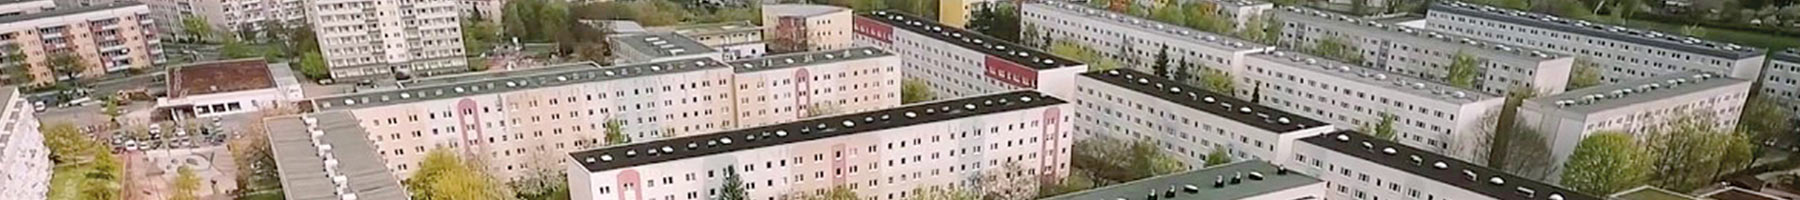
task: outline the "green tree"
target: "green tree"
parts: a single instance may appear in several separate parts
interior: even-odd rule
[[[28,65],[25,61],[25,55],[18,45],[0,45],[0,68],[4,68],[4,72],[8,81],[0,84],[20,84],[32,82],[35,76],[30,72]]]
[[[300,57],[300,61],[298,65],[298,71],[303,75],[308,78],[315,80],[327,79],[330,78],[330,72],[326,62],[322,56],[317,52],[306,52]]]
[[[89,68],[89,64],[81,57],[71,52],[57,52],[49,55],[46,62],[49,66],[49,69],[59,76],[60,79],[71,81],[79,79],[81,74],[86,73]]]
[[[207,19],[203,16],[191,15],[187,15],[182,17],[180,22],[182,27],[192,40],[203,41],[210,39],[215,33],[212,26],[208,24]]]
[[[1643,185],[1650,174],[1652,169],[1648,166],[1652,155],[1640,148],[1633,137],[1621,132],[1597,132],[1590,135],[1580,141],[1565,165],[1561,180],[1561,185],[1576,191],[1589,194],[1611,194],[1626,189]]]
[[[847,187],[842,185],[841,185],[830,188],[823,193],[819,193],[815,195],[809,195],[801,199],[808,200],[859,200],[858,195]]]
[[[1571,91],[1583,88],[1603,84],[1600,75],[1601,72],[1597,64],[1591,62],[1590,58],[1583,56],[1585,57],[1579,57],[1574,60],[1566,90]]]
[[[1128,180],[1135,180],[1154,176],[1174,173],[1186,169],[1181,163],[1165,155],[1154,141],[1146,140],[1140,140],[1129,145],[1130,156],[1128,163],[1129,169],[1139,169],[1141,172],[1134,173]]]
[[[1235,33],[1240,38],[1241,38],[1261,43],[1279,46],[1280,27],[1280,22],[1275,20],[1272,14],[1253,16],[1249,21],[1246,21],[1244,26]]]
[[[1666,123],[1667,128],[1650,135],[1645,139],[1648,150],[1651,154],[1652,178],[1650,184],[1659,187],[1676,191],[1690,191],[1710,184],[1721,171],[1734,171],[1743,167],[1735,163],[1727,163],[1723,158],[1733,157],[1746,158],[1752,155],[1729,155],[1725,153],[1739,153],[1729,149],[1734,142],[1748,142],[1746,137],[1732,136],[1736,133],[1723,132],[1713,125],[1714,119],[1709,113],[1690,113],[1675,118]]]
[[[279,189],[277,171],[265,125],[260,119],[277,116],[291,114],[299,111],[291,109],[265,109],[255,114],[242,117],[247,122],[239,135],[228,140],[226,146],[231,155],[236,170],[235,179],[241,191],[250,192],[266,189]],[[137,133],[147,134],[146,131],[133,131]]]
[[[1201,80],[1207,90],[1216,93],[1235,96],[1235,88],[1236,90],[1235,80],[1232,74],[1218,70],[1208,68],[1203,70]]]
[[[1312,50],[1314,54],[1354,63],[1361,63],[1362,59],[1357,50],[1341,38],[1331,37],[1326,37],[1318,41]]]
[[[901,95],[903,104],[908,104],[927,101],[935,99],[935,93],[930,88],[930,84],[922,80],[908,78],[902,81],[902,88]]]
[[[978,200],[982,198],[972,192],[968,188],[958,187],[954,187],[946,188],[938,186],[932,186],[930,187],[917,187],[912,190],[914,194],[918,194],[918,196],[912,200]]]
[[[734,168],[727,167],[725,171],[725,180],[721,188],[722,191],[719,200],[747,200],[747,192],[745,191],[744,184],[739,174],[735,172]]]
[[[969,23],[966,25],[968,29],[1006,41],[1020,43],[1021,33],[1021,25],[1018,13],[1012,4],[1008,4],[1002,3],[984,7],[975,11],[972,15]]]
[[[1152,68],[1153,74],[1159,77],[1166,78],[1173,78],[1173,75],[1170,64],[1170,61],[1168,57],[1168,50],[1165,45],[1154,58],[1154,62],[1150,64]]]
[[[631,139],[622,132],[623,120],[608,120],[603,126],[605,129],[605,134],[607,145],[619,145],[629,143],[631,142]]]
[[[1746,100],[1739,120],[1737,125],[1737,130],[1744,132],[1750,135],[1753,141],[1766,141],[1777,138],[1794,127],[1791,124],[1792,117],[1786,112],[1776,103],[1778,100],[1763,96],[1767,93],[1759,93]]]
[[[1218,14],[1218,6],[1212,3],[1204,2],[1193,2],[1181,5],[1181,10],[1185,10],[1185,25],[1196,30],[1218,33],[1229,33],[1233,24],[1223,17]]]
[[[234,38],[223,38],[222,41],[222,45],[219,50],[222,55],[223,56],[230,59],[236,59],[258,57],[264,55],[249,45],[238,39]]]
[[[1509,89],[1509,92],[1501,107],[1500,112],[1493,126],[1494,133],[1488,141],[1488,147],[1495,148],[1513,148],[1511,137],[1515,127],[1523,127],[1523,125],[1517,122],[1516,112],[1517,108],[1522,104],[1524,100],[1536,97],[1539,92],[1535,89],[1522,86],[1516,86]],[[1507,165],[1509,151],[1497,150],[1490,149],[1487,153],[1486,159],[1489,166],[1502,166]]]
[[[169,200],[198,200],[198,190],[200,187],[200,179],[193,170],[185,166],[182,166],[178,168],[176,177],[170,184],[172,188],[172,194]]]
[[[1509,146],[1488,149],[1495,151],[1505,151],[1509,155],[1506,160],[1501,163],[1488,165],[1489,166],[1523,177],[1539,180],[1546,180],[1555,167],[1551,159],[1544,159],[1552,156],[1548,142],[1543,133],[1535,128],[1515,124],[1509,131],[1507,139]]]
[[[1173,67],[1170,79],[1175,80],[1179,82],[1186,83],[1195,78],[1192,74],[1194,64],[1186,61],[1185,58],[1180,58],[1172,64],[1176,65]]]
[[[75,125],[65,122],[52,122],[38,128],[44,135],[44,144],[49,151],[51,160],[54,164],[49,185],[50,189],[48,194],[49,199],[111,200],[121,198],[123,171],[119,161],[110,151],[111,147],[106,143],[95,140],[78,131]]]
[[[1153,20],[1176,25],[1184,26],[1188,25],[1187,21],[1190,14],[1184,13],[1184,6],[1161,6],[1151,10],[1151,14],[1149,18]]]
[[[1473,86],[1478,79],[1481,73],[1479,67],[1479,60],[1471,55],[1459,50],[1453,57],[1453,61],[1448,70],[1448,74],[1446,78],[1447,82],[1456,87],[1468,88]]]
[[[1087,170],[1083,169],[1074,169],[1069,171],[1068,175],[1064,177],[1062,181],[1053,183],[1040,183],[1039,194],[1036,196],[1040,199],[1089,189],[1096,187],[1098,184]]]
[[[468,200],[501,199],[510,196],[498,181],[482,170],[457,156],[451,148],[437,148],[428,152],[418,171],[413,172],[411,178],[402,182],[416,199],[451,200]]]
[[[1232,162],[1233,160],[1229,154],[1224,148],[1219,148],[1215,147],[1211,152],[1206,155],[1205,160],[1205,165],[1209,167],[1211,166],[1215,166]]]
[[[1380,120],[1375,126],[1372,131],[1374,137],[1392,141],[1397,140],[1397,133],[1395,125],[1396,116],[1390,113],[1383,112],[1379,114]]]
[[[465,56],[469,56],[474,57],[483,55],[487,52],[492,49],[494,43],[499,40],[499,36],[495,26],[491,23],[473,20],[463,20],[461,25],[462,29],[462,37],[464,42]]]
[[[1109,58],[1099,53],[1081,45],[1068,41],[1052,41],[1050,45],[1050,53],[1075,60],[1088,65],[1090,71],[1102,71],[1121,68],[1120,67],[1124,65],[1120,61]]]

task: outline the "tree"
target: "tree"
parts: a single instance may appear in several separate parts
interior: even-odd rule
[[[1792,117],[1779,106],[1776,102],[1778,100],[1762,95],[1766,93],[1759,93],[1746,100],[1739,120],[1737,126],[1737,130],[1749,134],[1754,141],[1768,141],[1778,137],[1784,133],[1790,131],[1793,127],[1791,124]]]
[[[1201,81],[1203,81],[1204,85],[1207,90],[1215,93],[1231,95],[1234,96],[1236,87],[1234,77],[1230,73],[1212,69],[1208,68],[1203,70]]]
[[[1510,146],[1499,147],[1498,150],[1507,151],[1508,157],[1498,165],[1490,164],[1489,166],[1523,177],[1539,180],[1546,180],[1555,167],[1551,159],[1545,159],[1553,156],[1548,141],[1542,132],[1531,127],[1514,124],[1505,138]]]
[[[842,112],[840,108],[835,104],[825,102],[823,103],[814,103],[810,105],[804,106],[805,112],[806,112],[805,117],[808,118],[828,115],[837,114]]]
[[[1714,127],[1715,118],[1707,113],[1696,112],[1676,117],[1665,123],[1665,128],[1647,136],[1645,145],[1651,153],[1650,162],[1652,171],[1650,184],[1675,191],[1690,191],[1710,184],[1721,171],[1735,171],[1743,166],[1729,166],[1737,163],[1726,163],[1723,158],[1732,157],[1746,158],[1752,155],[1726,155],[1726,153],[1738,153],[1728,149],[1735,142],[1748,143],[1747,139]]]
[[[66,122],[52,122],[38,128],[44,135],[44,143],[50,154],[50,158],[54,165],[49,186],[48,199],[88,199],[101,200],[120,199],[122,185],[120,179],[124,177],[122,168],[118,159],[111,154],[109,144],[95,140],[78,131],[74,125]]]
[[[977,183],[974,190],[982,197],[979,199],[994,200],[1025,200],[1037,196],[1038,182],[1036,176],[1030,173],[1021,166],[1019,162],[1006,162],[1000,167],[981,171],[973,183]]]
[[[200,186],[200,179],[193,170],[185,166],[182,166],[178,168],[176,177],[170,184],[172,188],[172,194],[169,200],[199,200],[197,192]]]
[[[1509,92],[1500,109],[1500,112],[1494,124],[1494,133],[1488,141],[1492,143],[1487,147],[1493,147],[1512,148],[1510,137],[1515,127],[1523,126],[1517,122],[1517,108],[1522,104],[1525,99],[1529,99],[1537,96],[1538,92],[1536,89],[1520,86],[1516,86],[1509,89]],[[1507,164],[1508,151],[1496,150],[1487,151],[1486,162],[1489,166],[1502,166]]]
[[[1447,82],[1454,86],[1464,88],[1472,87],[1481,74],[1479,67],[1480,61],[1471,55],[1459,50],[1453,57],[1453,61],[1448,70],[1448,74],[1446,78]]]
[[[1181,5],[1182,9],[1186,12],[1185,19],[1185,25],[1196,30],[1218,33],[1229,33],[1233,24],[1218,14],[1218,6],[1212,3],[1204,2],[1192,2]]]
[[[254,185],[263,181],[278,181],[276,165],[269,141],[269,136],[266,129],[266,124],[260,119],[295,113],[299,111],[288,108],[267,108],[256,114],[243,117],[248,122],[238,137],[231,138],[227,143],[227,149],[230,153],[236,168],[235,179],[242,191],[252,191],[260,189],[253,186],[266,186],[279,188],[281,184]]]
[[[617,145],[629,143],[631,142],[631,139],[622,132],[623,120],[608,120],[603,126],[605,129],[605,134],[607,145]]]
[[[1150,64],[1153,70],[1152,74],[1164,78],[1173,78],[1173,74],[1171,69],[1167,46],[1164,46],[1154,58],[1154,62]]]
[[[1359,52],[1341,38],[1331,37],[1326,37],[1318,41],[1312,50],[1314,54],[1354,63],[1361,63],[1362,59]]]
[[[908,104],[933,100],[935,96],[934,92],[930,89],[930,85],[922,80],[909,78],[902,81],[902,86],[901,95],[903,104]]]
[[[474,20],[463,20],[461,25],[462,29],[462,37],[464,42],[465,56],[471,56],[471,57],[483,55],[493,48],[493,43],[499,41],[499,36],[495,26],[491,23]]]
[[[1184,13],[1184,6],[1159,6],[1151,10],[1151,14],[1149,18],[1153,20],[1176,25],[1187,26],[1190,14]],[[1204,13],[1196,13],[1192,15],[1204,15]]]
[[[533,158],[526,166],[528,171],[508,184],[521,200],[564,200],[569,199],[569,186],[562,167],[558,162],[558,154],[545,151],[539,151],[532,154]]]
[[[745,191],[744,184],[739,174],[735,172],[735,168],[727,167],[725,171],[725,179],[723,184],[721,187],[723,192],[720,196],[719,200],[747,200],[747,192]]]
[[[1376,138],[1392,141],[1395,141],[1397,136],[1395,124],[1396,116],[1390,113],[1383,112],[1379,114],[1380,120],[1373,129],[1372,135]]]
[[[452,149],[445,148],[437,148],[428,152],[424,160],[419,166],[419,170],[414,172],[410,179],[402,182],[413,196],[413,199],[460,200],[501,199],[512,195],[502,188],[498,181],[485,172],[454,154]]]
[[[1631,136],[1621,132],[1597,132],[1590,135],[1580,141],[1565,165],[1561,180],[1561,185],[1576,191],[1589,194],[1612,194],[1619,191],[1644,184],[1651,170],[1647,164],[1651,163],[1649,153],[1644,151]]]
[[[1205,166],[1211,167],[1232,162],[1233,160],[1229,154],[1224,148],[1214,148],[1211,152],[1206,155]]]
[[[1123,66],[1122,62],[1107,57],[1086,47],[1070,41],[1052,41],[1050,45],[1050,52],[1056,55],[1072,59],[1088,65],[1090,72],[1110,70],[1119,68]]]
[[[936,186],[932,186],[930,187],[918,187],[913,189],[913,193],[919,195],[913,200],[978,200],[982,198],[965,188],[961,187],[951,187],[947,188]]]
[[[63,52],[51,53],[46,62],[49,65],[49,69],[59,76],[59,79],[66,78],[65,80],[74,80],[79,79],[81,73],[85,73],[89,70],[88,63],[81,57],[72,52],[68,52]]]
[[[212,26],[209,24],[204,16],[190,15],[185,15],[180,19],[182,27],[193,40],[202,41],[208,40],[210,38],[215,34]]]
[[[4,72],[8,81],[0,84],[19,84],[28,83],[35,78],[26,65],[25,60],[25,55],[18,45],[0,45],[0,66],[8,66],[4,67]],[[18,65],[16,66],[9,66],[7,65]]]
[[[240,40],[235,38],[224,38],[222,41],[222,45],[219,50],[222,55],[223,56],[230,59],[234,59],[249,58],[263,56],[259,51],[252,48],[252,47]]]
[[[326,62],[320,54],[319,52],[307,52],[302,54],[298,65],[299,69],[298,70],[301,74],[310,79],[315,80],[327,79],[330,78],[330,73]]]
[[[1051,183],[1040,184],[1039,193],[1037,196],[1040,199],[1094,188],[1097,184],[1091,174],[1087,170],[1079,169],[1073,169],[1062,181]]]
[[[1174,173],[1186,169],[1181,163],[1165,155],[1158,146],[1155,141],[1145,140],[1139,140],[1129,145],[1129,152],[1131,156],[1127,164],[1129,169],[1136,169],[1143,172],[1134,173],[1128,180],[1133,180]]]
[[[1584,56],[1574,59],[1566,90],[1571,91],[1583,88],[1603,84],[1600,75],[1601,72],[1597,64],[1591,62],[1590,58]]]
[[[1185,83],[1195,78],[1192,74],[1193,67],[1195,64],[1187,62],[1184,58],[1180,58],[1173,64],[1176,64],[1171,75],[1170,79]]]
[[[1275,20],[1272,14],[1254,16],[1249,20],[1245,22],[1244,27],[1237,30],[1236,35],[1241,38],[1261,43],[1279,46],[1278,43],[1281,27],[1279,22]]]
[[[968,29],[1006,41],[1018,43],[1021,42],[1021,25],[1018,13],[1011,3],[996,3],[974,11],[971,17],[970,22],[966,25]]]

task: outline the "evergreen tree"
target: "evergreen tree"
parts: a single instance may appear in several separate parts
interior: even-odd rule
[[[1167,47],[1163,47],[1159,53],[1156,56],[1152,65],[1153,74],[1159,77],[1168,78],[1172,78],[1172,72],[1169,65],[1168,51]]]
[[[722,186],[723,190],[719,200],[745,200],[747,195],[743,187],[744,185],[740,177],[740,175],[735,172],[735,168],[727,167],[725,170],[725,181]]]

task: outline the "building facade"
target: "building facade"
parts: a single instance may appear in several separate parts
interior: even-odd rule
[[[364,80],[386,78],[404,74],[408,76],[429,76],[468,71],[461,36],[458,2],[451,0],[417,0],[397,1],[347,0],[305,1],[304,8],[307,19],[312,25],[332,79]]]
[[[1789,49],[1773,54],[1770,60],[1770,65],[1763,72],[1761,92],[1763,98],[1778,105],[1791,116],[1800,112],[1800,49]],[[1799,117],[1793,120],[1800,120]]]
[[[0,199],[47,199],[52,164],[49,157],[50,152],[45,146],[43,135],[39,131],[39,123],[34,114],[35,107],[14,87],[6,87],[0,90],[0,99],[4,99],[4,107],[0,109],[0,126],[0,152],[0,163],[5,163],[0,168]]]
[[[1320,199],[1326,190],[1324,182],[1310,176],[1291,172],[1267,161],[1252,160],[1237,162],[1172,174],[1152,177],[1116,185],[1074,192],[1067,194],[1043,198],[1043,200],[1082,200],[1126,198],[1136,200],[1147,200],[1144,192],[1149,191],[1156,199],[1173,200],[1264,200]]]
[[[1598,200],[1602,199],[1550,184],[1516,176],[1509,173],[1422,150],[1352,131],[1341,131],[1302,139],[1295,147],[1291,160],[1282,160],[1283,166],[1301,173],[1315,176],[1325,182],[1327,192],[1322,196],[1326,199],[1465,199],[1488,200],[1512,199],[1551,200]]]
[[[1504,94],[1515,88],[1536,90],[1538,94],[1554,94],[1565,90],[1574,61],[1573,57],[1524,46],[1513,46],[1428,30],[1422,30],[1318,10],[1293,6],[1287,6],[1272,12],[1282,21],[1281,43],[1286,47],[1297,49],[1320,49],[1322,44],[1333,43],[1354,56],[1350,61],[1369,66],[1380,66],[1387,71],[1451,83],[1452,70],[1460,56],[1468,64],[1472,64],[1476,70],[1467,87],[1491,93]]]
[[[1202,4],[1216,9],[1214,14],[1228,20],[1233,30],[1242,30],[1246,25],[1258,20],[1266,20],[1258,17],[1267,17],[1263,14],[1269,10],[1275,8],[1274,4],[1267,1],[1249,0],[1133,0],[1138,6],[1142,6],[1146,8],[1159,8],[1162,6],[1179,6],[1183,4]],[[1081,1],[1077,1],[1063,0],[1068,3],[1082,3]]]
[[[900,56],[904,65],[901,71],[908,79],[921,81],[930,85],[931,91],[940,99],[1023,89],[1035,89],[1055,96],[1066,97],[1075,93],[1071,82],[1077,74],[1087,71],[1086,65],[1023,45],[1006,42],[992,37],[893,11],[875,11],[858,16],[856,20],[856,40],[858,45],[879,47]]]
[[[1074,95],[1076,110],[1075,127],[1078,138],[1103,137],[1127,141],[1150,141],[1188,166],[1204,166],[1207,154],[1221,148],[1235,160],[1283,160],[1297,139],[1337,130],[1333,126],[1319,121],[1215,93],[1135,71],[1114,69],[1103,72],[1084,73],[1075,80],[1078,94]]]
[[[82,7],[63,7],[34,13],[0,17],[0,50],[5,50],[4,54],[22,54],[23,61],[0,58],[0,66],[22,66],[33,80],[24,83],[41,84],[71,78],[68,74],[73,74],[76,78],[95,77],[109,73],[150,67],[154,64],[162,63],[160,43],[156,38],[155,27],[156,21],[151,18],[150,9],[145,5],[133,2]],[[78,72],[52,72],[51,58],[62,55],[78,57],[83,68]]]
[[[1068,172],[1070,140],[1069,103],[1034,91],[1018,91],[915,104],[889,109],[804,120],[794,122],[570,153],[567,168],[571,199],[592,200],[698,199],[721,195],[720,187],[730,175],[742,180],[746,199],[793,199],[822,194],[835,187],[843,187],[858,194],[857,199],[909,199],[921,194],[913,192],[919,188],[972,188],[1000,183],[1012,184],[1021,190],[988,190],[980,193],[996,192],[1034,194],[1037,182],[1061,180]]]
[[[1452,86],[1445,83],[1355,64],[1345,63],[1289,51],[1277,51],[1249,56],[1245,62],[1249,72],[1243,76],[1254,81],[1245,84],[1257,92],[1261,104],[1344,127],[1372,130],[1386,119],[1391,119],[1394,129],[1393,141],[1437,153],[1473,160],[1488,153],[1473,147],[1486,146],[1483,138],[1492,133],[1505,97],[1501,95]]]
[[[186,30],[183,20],[190,17],[201,18],[218,36],[248,36],[243,34],[257,33],[268,28],[272,25],[279,25],[289,27],[302,27],[306,20],[301,0],[136,0],[150,6],[154,20],[161,22],[157,27],[161,32],[162,39],[189,38],[194,36]]]
[[[850,47],[853,42],[851,38],[851,30],[853,14],[851,10],[847,8],[823,5],[799,4],[770,4],[762,6],[762,25],[770,27],[764,35],[769,38],[768,50],[775,53],[785,53],[836,49]]]
[[[1688,71],[1713,73],[1741,79],[1755,79],[1764,62],[1765,51],[1761,49],[1698,39],[1691,37],[1613,26],[1573,19],[1565,19],[1549,15],[1459,2],[1437,2],[1430,5],[1426,20],[1428,27],[1449,33],[1508,44],[1512,46],[1526,46],[1575,56],[1597,66],[1603,82],[1614,83]]]
[[[734,77],[737,120],[739,127],[759,126],[815,117],[868,111],[901,105],[900,91],[902,75],[898,68],[902,65],[899,57],[893,56],[873,47],[857,47],[846,49],[781,55],[727,62],[735,71]]]
[[[1527,99],[1519,106],[1517,115],[1521,126],[1534,128],[1546,138],[1557,166],[1561,166],[1580,141],[1589,134],[1598,131],[1618,131],[1639,136],[1646,136],[1670,128],[1670,122],[1695,115],[1711,119],[1711,126],[1722,131],[1729,131],[1735,128],[1744,103],[1749,97],[1751,82],[1718,74],[1694,72],[1665,75],[1574,90],[1560,94]]]
[[[1069,42],[1086,47],[1109,58],[1120,61],[1129,69],[1147,72],[1156,71],[1152,68],[1158,55],[1167,53],[1171,70],[1183,70],[1192,76],[1180,77],[1182,83],[1195,84],[1200,83],[1201,73],[1225,73],[1234,77],[1244,74],[1241,60],[1247,55],[1274,49],[1269,46],[1220,34],[1190,29],[1180,25],[1168,24],[1102,9],[1088,7],[1083,3],[1070,3],[1055,1],[1042,1],[1023,4],[1021,11],[1021,23],[1037,28],[1046,36],[1030,36],[1037,40]],[[1250,96],[1250,90],[1233,91],[1233,96]],[[1246,82],[1249,80],[1234,80],[1238,82]]]
[[[962,28],[966,26],[974,18],[975,12],[995,6],[994,4],[1001,3],[1013,3],[1013,0],[939,0],[936,6],[938,18],[937,21],[947,26]]]
[[[54,1],[48,0],[19,0],[15,1],[0,2],[0,17],[28,14],[52,10],[56,7]]]

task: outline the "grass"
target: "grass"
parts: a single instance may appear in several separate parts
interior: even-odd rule
[[[1771,50],[1771,51],[1786,48],[1793,48],[1800,47],[1800,38],[1788,37],[1759,33],[1725,29],[1701,27],[1706,30],[1705,39],[1732,43],[1742,45],[1759,47]],[[1648,29],[1669,33],[1680,33],[1682,28],[1686,25],[1681,25],[1658,22],[1635,20],[1629,20],[1621,25],[1630,27]]]
[[[48,195],[48,199],[78,199],[82,197],[81,195],[87,179],[86,175],[91,169],[81,165],[65,165],[55,167],[50,181],[50,191]]]

